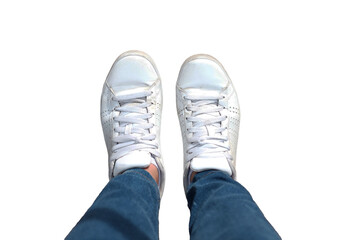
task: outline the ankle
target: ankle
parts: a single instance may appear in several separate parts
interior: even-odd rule
[[[156,182],[158,185],[159,183],[159,174],[158,169],[154,164],[150,164],[150,166],[146,168],[143,169],[148,172],[153,178]]]
[[[194,177],[195,176],[197,172],[192,172],[190,178],[190,182],[192,182]]]

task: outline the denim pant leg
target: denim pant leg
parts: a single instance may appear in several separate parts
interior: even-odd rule
[[[154,240],[159,238],[158,222],[158,218],[160,199],[158,188],[156,183],[149,173],[142,169],[131,169],[116,177],[111,179],[92,205],[66,238],[66,240],[85,240],[89,239],[94,240],[101,240],[112,239],[117,240],[134,239],[141,239]]]
[[[210,170],[208,171],[197,173],[188,189],[187,195],[188,205],[190,209],[191,215],[189,227],[192,240],[202,240],[206,239],[211,240],[217,239],[230,240],[277,240],[281,238],[272,226],[267,220],[246,189],[240,184],[227,175],[219,171]]]

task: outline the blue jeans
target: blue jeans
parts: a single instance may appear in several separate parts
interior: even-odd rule
[[[100,240],[109,239],[120,240],[127,239],[140,240],[144,239],[151,240],[159,239],[158,216],[160,201],[158,186],[149,173],[142,169],[131,169],[109,181],[109,182],[92,205],[66,238],[67,240],[78,239],[84,240],[91,239]],[[216,239],[231,240],[273,240],[281,238],[264,216],[246,189],[226,174],[219,171],[210,170],[196,174],[187,192],[187,199],[191,214],[189,226],[190,235],[192,240]]]

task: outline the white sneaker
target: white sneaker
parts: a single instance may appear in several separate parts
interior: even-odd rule
[[[101,99],[101,121],[106,144],[108,152],[109,172],[109,178],[115,177],[128,169],[135,168],[146,168],[152,163],[157,166],[159,173],[159,184],[160,196],[162,196],[165,180],[165,173],[162,161],[160,146],[160,130],[162,103],[162,93],[160,76],[154,63],[148,55],[142,52],[136,51],[129,51],[119,56],[113,65],[104,84]]]
[[[208,55],[194,55],[186,60],[182,66],[178,77],[176,90],[177,94],[176,99],[178,115],[181,127],[184,155],[184,187],[186,193],[190,180],[191,172],[199,172],[212,169],[219,170],[224,172],[235,178],[236,173],[235,168],[236,153],[240,118],[240,113],[237,95],[230,79],[223,67],[216,59]]]

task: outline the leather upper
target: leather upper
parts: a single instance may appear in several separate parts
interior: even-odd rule
[[[237,95],[232,84],[231,80],[221,64],[213,57],[206,55],[196,55],[187,59],[182,66],[177,81],[176,95],[177,111],[182,133],[184,156],[184,186],[186,191],[189,183],[189,170],[198,172],[210,169],[215,169],[223,171],[235,178],[236,174],[235,168],[237,145],[240,120],[240,110]],[[215,96],[222,95],[224,98],[219,101],[219,104],[225,108],[219,114],[227,116],[227,120],[223,121],[221,125],[227,128],[222,134],[228,137],[230,146],[230,150],[233,160],[229,161],[225,158],[216,157],[209,161],[204,160],[197,158],[190,161],[187,157],[188,155],[186,151],[189,145],[188,138],[191,134],[187,132],[187,128],[192,127],[192,123],[185,119],[193,114],[186,109],[188,102],[184,97],[193,95],[206,96]]]
[[[134,151],[116,160],[112,151],[113,143],[113,138],[117,137],[118,133],[114,129],[119,126],[119,122],[114,121],[114,117],[118,117],[120,113],[114,109],[120,107],[119,102],[114,100],[114,96],[123,96],[127,94],[131,94],[147,90],[153,93],[146,99],[153,103],[146,110],[154,115],[148,120],[155,125],[149,130],[156,135],[156,141],[159,147],[160,152],[160,128],[162,104],[162,92],[160,76],[151,58],[145,53],[137,51],[129,51],[119,56],[113,65],[107,77],[103,87],[101,99],[101,121],[107,149],[109,158],[109,178],[116,176],[126,170],[134,167],[145,168],[150,165],[153,157],[157,163],[160,173],[160,186],[158,187],[162,196],[165,179],[165,175],[162,158],[151,156],[147,151]]]

